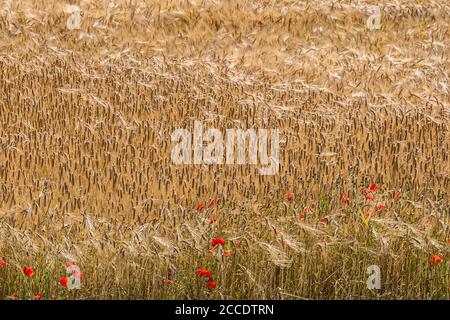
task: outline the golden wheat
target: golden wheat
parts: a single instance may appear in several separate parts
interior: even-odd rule
[[[449,299],[449,91],[449,1],[381,1],[382,29],[367,30],[368,4],[362,0],[332,3],[325,1],[81,1],[81,26],[80,30],[67,30],[67,1],[6,1],[0,9],[0,260],[8,264],[0,269],[0,299],[15,297],[27,299],[41,292],[47,299],[159,299],[163,298],[284,299]],[[209,128],[277,128],[281,135],[280,171],[274,176],[261,176],[253,165],[174,165],[171,160],[171,133],[178,128],[192,129],[196,119]],[[65,261],[77,262],[84,275],[81,289],[68,291],[57,282],[65,273]],[[381,266],[382,290],[367,290],[367,266]],[[200,268],[210,269],[219,288],[209,290],[195,272]],[[374,183],[380,188],[370,202],[359,191]],[[37,274],[31,280],[21,273],[23,266],[32,266]],[[213,237],[225,238],[225,248],[211,248]],[[442,264],[432,266],[429,261],[435,254],[443,258]],[[348,193],[350,203],[341,200]],[[202,202],[206,208],[194,210]],[[376,205],[387,206],[376,212]]]

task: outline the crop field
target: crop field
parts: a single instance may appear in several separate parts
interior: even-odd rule
[[[150,0],[108,1],[0,0],[0,299],[450,299],[450,133],[449,79],[450,1],[386,1]],[[188,134],[182,151],[173,133]],[[252,129],[256,134],[258,153],[252,156]],[[246,134],[240,154],[237,129]],[[207,150],[211,150],[217,161],[207,161]],[[176,162],[175,150],[181,151],[184,160]],[[228,132],[237,132],[236,140],[228,139]],[[372,6],[379,9],[377,25]]]

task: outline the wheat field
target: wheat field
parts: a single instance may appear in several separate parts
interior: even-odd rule
[[[0,299],[450,299],[450,246],[449,77],[450,1],[341,1],[157,0],[101,1],[7,0],[0,3]],[[276,128],[280,134],[280,163],[277,175],[259,175],[257,165],[200,164],[180,165],[171,161],[172,132],[180,127],[192,130],[195,121],[202,121],[206,128]],[[381,29],[370,29],[367,25],[370,4],[380,6]],[[67,289],[67,265],[79,266],[80,288]],[[80,29],[68,29],[68,4],[80,7]],[[378,266],[381,277],[380,288],[368,288],[368,266]]]

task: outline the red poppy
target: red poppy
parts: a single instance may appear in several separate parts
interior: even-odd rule
[[[371,192],[375,192],[379,190],[379,188],[376,184],[372,184],[369,186],[369,189]]]
[[[287,201],[290,202],[294,200],[294,195],[292,193],[288,193],[287,196]]]
[[[300,213],[298,218],[300,219],[298,220],[305,220],[305,214],[304,213]]]
[[[206,282],[208,288],[213,289],[217,287],[217,283],[211,280],[208,280],[207,283]]]
[[[324,217],[323,217],[319,219],[320,222],[327,223],[328,222],[328,218]]]
[[[216,204],[216,200],[215,199],[211,199],[208,204],[208,207],[214,207]]]
[[[232,254],[233,252],[230,248],[229,250],[225,250],[224,253],[225,256],[228,256]]]
[[[206,209],[206,207],[203,203],[201,203],[199,204],[195,207],[196,212],[197,211],[198,211]]]
[[[165,284],[169,285],[173,283],[173,281],[168,279],[165,279],[164,281],[164,285]]]
[[[69,261],[67,263],[66,261],[66,266],[67,268],[77,265],[74,263]]]
[[[304,211],[304,213],[312,212],[314,210],[310,207],[305,207],[303,211]]]
[[[6,265],[7,265],[5,261],[1,260],[0,261],[0,267],[6,267]]]
[[[217,245],[217,244],[221,244],[219,245],[223,246],[225,245],[225,241],[223,239],[216,237],[218,238],[214,238],[211,240],[211,244],[213,247]]]
[[[32,268],[26,267],[24,267],[23,270],[24,274],[29,277],[33,277],[34,276],[34,272]]]
[[[365,198],[366,200],[370,200],[370,201],[374,199],[374,195],[372,193],[368,193]]]
[[[349,195],[347,194],[346,194],[342,196],[340,200],[340,201],[343,205],[344,207],[348,204],[350,203]]]
[[[197,273],[200,278],[204,276],[208,279],[211,278],[211,275],[210,271],[209,271],[205,269],[202,268],[197,270]]]
[[[435,264],[439,264],[442,263],[442,257],[441,257],[438,255],[434,255],[431,260],[431,265],[434,266]]]
[[[59,283],[64,287],[67,288],[68,284],[68,278],[66,277],[62,277],[59,279]]]
[[[376,206],[376,211],[380,211],[386,208],[386,205],[382,204],[384,203],[378,202]]]
[[[33,298],[33,300],[41,300],[43,298],[43,294],[36,294]]]

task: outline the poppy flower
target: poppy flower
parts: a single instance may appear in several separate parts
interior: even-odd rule
[[[64,287],[67,288],[68,284],[68,278],[66,277],[62,277],[59,279],[59,283]]]
[[[169,285],[173,283],[173,281],[168,279],[166,279],[162,282],[165,282],[163,283]]]
[[[217,283],[211,280],[208,280],[207,283],[206,282],[208,288],[213,289],[217,287]]]
[[[371,192],[375,192],[379,190],[379,188],[376,184],[372,184],[369,186],[369,189]]]
[[[305,220],[305,214],[304,213],[300,213],[298,218],[300,219],[298,220]]]
[[[200,211],[206,209],[206,207],[203,203],[199,203],[201,204],[198,204],[195,208],[196,211]]]
[[[374,199],[374,195],[372,193],[368,193],[365,198],[366,200],[370,200],[370,201]]]
[[[292,193],[288,193],[287,196],[287,201],[290,202],[294,200],[294,195]]]
[[[33,300],[41,300],[43,298],[43,294],[36,294],[33,298]]]
[[[376,206],[376,210],[375,208],[376,211],[380,211],[386,208],[386,205],[382,204],[384,203],[378,202]]]
[[[233,252],[230,248],[229,250],[225,250],[224,253],[225,256],[228,256],[232,254]]]
[[[304,213],[312,212],[314,210],[310,207],[305,207],[303,211],[304,211]]]
[[[340,201],[344,207],[348,204],[350,203],[349,195],[347,194],[346,194],[342,196],[340,200]]]
[[[213,247],[217,245],[217,244],[221,244],[219,245],[223,246],[225,245],[225,241],[223,239],[216,237],[218,238],[214,238],[211,240],[211,244]]]
[[[434,266],[435,264],[439,264],[442,263],[442,257],[441,257],[438,255],[434,255],[431,260],[431,265]]]
[[[202,268],[197,270],[197,273],[200,278],[204,276],[208,279],[211,278],[211,275],[210,271],[209,271],[205,269]]]
[[[26,267],[24,267],[23,270],[24,274],[29,277],[33,277],[34,276],[34,272],[32,268]]]
[[[208,207],[214,207],[216,204],[216,200],[215,199],[211,199],[208,204]]]
[[[7,265],[5,261],[1,260],[0,261],[0,267],[6,267],[6,265]]]
[[[327,223],[328,222],[328,218],[324,217],[323,217],[319,219],[320,222]]]

